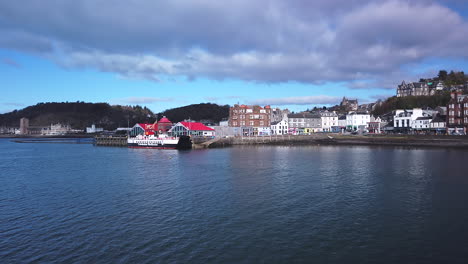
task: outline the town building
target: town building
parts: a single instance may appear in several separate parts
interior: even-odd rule
[[[331,127],[331,132],[336,133],[344,133],[346,130],[346,115],[341,115],[337,117],[337,125]]]
[[[96,133],[103,132],[104,129],[102,128],[98,128],[94,125],[96,124],[92,124],[92,126],[90,127],[86,127],[86,133]]]
[[[47,135],[63,135],[71,133],[82,132],[84,131],[82,130],[73,130],[69,124],[64,124],[59,123],[55,124],[51,124],[47,133]],[[47,127],[37,127],[38,130],[46,131]]]
[[[9,127],[3,126],[5,127],[0,127],[0,134],[15,134],[15,131],[18,131],[19,134],[19,128],[17,127]]]
[[[252,106],[242,105],[237,105],[237,104],[230,108],[229,122],[229,126],[234,127],[253,127],[251,128],[260,127],[269,127],[271,123],[271,110],[270,106],[263,107],[256,105]]]
[[[148,123],[138,123],[134,125],[130,131],[129,134],[131,137],[135,137],[139,135],[144,135],[146,136],[153,135],[157,134],[157,125]]]
[[[287,119],[287,115],[291,113],[290,112],[288,109],[281,110],[280,108],[275,108],[271,109],[271,122],[279,122],[285,119]]]
[[[168,134],[175,136],[179,136],[186,135],[184,136],[205,137],[214,137],[215,135],[215,130],[212,128],[208,127],[203,124],[199,122],[192,122],[182,121],[184,122],[179,122],[172,127],[168,132]]]
[[[323,132],[332,132],[332,127],[338,126],[338,115],[333,111],[323,110],[325,111],[320,111],[319,114],[321,118],[321,127]]]
[[[447,124],[446,119],[447,119],[445,115],[436,114],[433,118],[430,123],[430,131],[435,134],[445,134],[446,132],[446,126]]]
[[[362,112],[350,111],[346,117],[346,127],[347,131],[363,131],[367,130],[368,124],[370,121],[370,114],[367,112]]]
[[[417,118],[422,116],[422,109],[415,109],[411,110],[397,110],[395,111],[394,120],[394,130],[397,132],[407,132],[411,130],[413,121]]]
[[[29,125],[27,134],[30,135],[63,135],[67,132],[58,134],[59,133],[53,134],[51,132],[51,126],[30,126]]]
[[[346,111],[357,111],[358,109],[358,100],[356,99],[352,100],[345,97],[343,97],[342,102],[341,100],[340,107],[341,107]]]
[[[27,118],[22,118],[21,117],[20,122],[19,134],[24,135],[25,135],[29,133],[28,129],[29,131],[29,119]]]
[[[447,109],[447,132],[450,134],[462,134],[466,135],[468,126],[468,95],[463,95],[461,91],[451,92],[451,98],[448,104]]]
[[[426,133],[430,131],[430,124],[433,118],[432,116],[421,116],[423,117],[418,117],[413,121],[412,128],[415,131],[419,133],[423,132]]]
[[[397,97],[414,96],[429,96],[434,95],[436,91],[440,91],[445,89],[444,83],[440,81],[436,82],[432,81],[419,82],[415,82],[407,83],[404,80],[397,88]]]
[[[305,113],[300,113],[296,114],[288,114],[288,125],[290,134],[306,134],[318,132],[322,132],[322,123],[321,116],[317,114]]]
[[[241,130],[242,131],[240,127],[230,127],[226,125],[225,126],[220,124],[219,126],[211,126],[215,131],[215,136],[218,137],[222,138],[225,137],[232,137],[241,136],[242,134]]]
[[[229,119],[223,119],[219,122],[219,126],[224,127],[229,127]]]
[[[346,115],[342,115],[338,117],[338,126],[341,128],[345,129],[347,124],[346,119]]]
[[[274,122],[271,123],[271,134],[274,135],[283,135],[288,134],[289,129],[288,120],[287,118],[280,121]]]
[[[394,131],[399,132],[406,133],[412,131],[428,131],[430,128],[430,123],[434,115],[437,114],[437,111],[428,109],[424,110],[420,108],[415,108],[413,109],[400,109],[395,111],[394,120]]]
[[[237,104],[230,108],[229,126],[234,127],[241,127],[241,135],[247,136],[270,135],[271,131],[270,124],[271,126],[271,117],[272,111],[270,106],[263,107],[256,105],[252,106],[242,105],[237,105]]]
[[[370,122],[368,122],[368,124],[367,129],[369,133],[376,134],[380,134],[382,131],[382,127],[387,123],[382,123],[382,121],[380,117],[378,117],[370,116]]]

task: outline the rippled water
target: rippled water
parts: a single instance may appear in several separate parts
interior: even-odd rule
[[[456,150],[352,147],[246,147],[191,151],[130,149],[68,144],[21,144],[0,138],[0,259],[2,263],[48,262],[115,263],[144,263],[167,262],[190,263],[284,263],[297,262],[330,263],[464,263],[468,257],[468,152]]]

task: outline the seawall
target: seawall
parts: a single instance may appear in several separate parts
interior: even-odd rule
[[[277,136],[249,137],[239,137],[221,138],[206,145],[207,148],[213,148],[226,147],[238,145],[280,145],[284,146],[305,145],[353,145],[386,146],[421,147],[459,148],[468,149],[468,136],[434,136],[412,135],[367,135],[363,136],[357,135],[351,135],[329,134],[322,133],[318,134],[295,136],[291,135]]]

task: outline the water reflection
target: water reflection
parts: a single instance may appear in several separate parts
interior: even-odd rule
[[[0,165],[2,169],[0,189],[0,234],[4,240],[0,242],[4,262],[95,262],[96,258],[104,262],[215,262],[307,262],[312,259],[321,263],[429,262],[452,263],[466,259],[468,210],[467,152],[461,151],[385,148],[317,146],[311,147],[245,147],[194,151],[146,150],[69,145],[20,145],[16,148],[0,140]]]

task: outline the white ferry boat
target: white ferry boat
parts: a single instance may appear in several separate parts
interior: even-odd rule
[[[128,147],[131,148],[144,148],[167,149],[174,149],[178,148],[179,137],[171,137],[165,134],[161,134],[157,136],[153,135],[139,135],[135,137],[130,137],[127,139]]]

